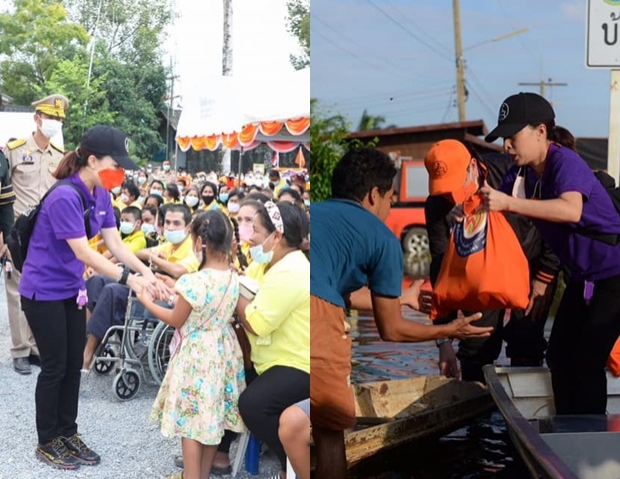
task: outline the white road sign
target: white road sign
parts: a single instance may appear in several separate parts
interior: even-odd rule
[[[593,68],[620,68],[620,0],[588,0],[586,39],[587,46],[586,51],[586,66]]]

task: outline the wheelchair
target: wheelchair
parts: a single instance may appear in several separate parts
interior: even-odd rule
[[[124,324],[111,326],[106,332],[94,355],[92,369],[99,375],[108,375],[114,368],[116,372],[112,385],[112,390],[119,401],[126,401],[133,399],[138,393],[143,380],[155,385],[160,385],[165,374],[170,358],[169,344],[174,333],[174,328],[152,317],[140,317],[133,314],[134,304],[139,302],[130,290],[128,294],[128,298]],[[150,373],[150,379],[146,373],[147,368]]]

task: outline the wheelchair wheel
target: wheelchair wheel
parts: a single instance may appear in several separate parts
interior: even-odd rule
[[[149,343],[148,356],[149,368],[153,378],[158,384],[161,384],[165,375],[170,357],[169,345],[174,333],[174,328],[161,321],[154,330]]]
[[[122,370],[115,376],[113,383],[113,390],[117,398],[122,401],[126,401],[131,399],[138,393],[140,386],[140,377],[137,371],[130,369]]]
[[[113,367],[114,361],[107,361],[99,359],[104,357],[115,358],[116,355],[112,347],[108,345],[103,350],[95,361],[94,368],[95,372],[100,375],[104,375],[109,373]]]

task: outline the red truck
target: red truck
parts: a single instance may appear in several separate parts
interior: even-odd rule
[[[400,240],[405,253],[422,259],[430,254],[424,211],[424,205],[428,190],[428,176],[422,160],[415,160],[410,157],[401,157],[397,154],[391,153],[390,156],[394,159],[398,169],[398,173],[396,179],[395,196],[393,200],[391,211],[386,221],[387,226]]]

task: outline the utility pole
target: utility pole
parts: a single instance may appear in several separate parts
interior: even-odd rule
[[[223,37],[222,60],[222,76],[232,76],[233,70],[233,48],[232,44],[233,40],[233,0],[223,0]],[[222,171],[219,173],[226,174],[232,171],[231,164],[231,150],[223,146],[222,145],[223,153],[221,167]]]
[[[457,74],[456,84],[459,121],[460,122],[466,121],[466,112],[465,103],[466,95],[465,90],[464,67],[464,62],[461,36],[460,13],[460,7],[459,0],[453,0],[454,36],[455,34],[455,51]]]
[[[567,83],[564,83],[552,82],[552,79],[549,78],[548,81],[541,80],[540,82],[522,82],[518,83],[518,85],[523,86],[539,86],[540,90],[540,95],[545,98],[545,87],[562,86],[567,86]]]

